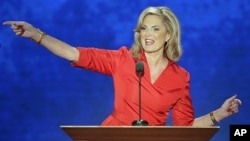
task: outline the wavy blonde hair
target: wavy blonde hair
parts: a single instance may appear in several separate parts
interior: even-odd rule
[[[168,8],[166,7],[161,6],[159,7],[149,7],[142,11],[142,12],[139,17],[135,31],[134,36],[134,42],[132,46],[131,51],[132,56],[138,59],[140,58],[140,54],[143,49],[140,40],[140,32],[143,20],[148,15],[157,15],[161,17],[166,28],[168,33],[170,34],[170,39],[165,43],[164,48],[164,56],[171,60],[175,62],[179,61],[180,58],[182,54],[182,50],[180,42],[180,27],[179,22],[177,18],[173,12]]]

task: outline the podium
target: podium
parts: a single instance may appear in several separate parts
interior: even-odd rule
[[[219,127],[217,126],[198,127],[186,126],[63,126],[63,125],[59,127],[66,132],[73,141],[209,141],[213,136],[219,129]]]

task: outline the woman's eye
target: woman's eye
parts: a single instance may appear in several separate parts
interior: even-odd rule
[[[154,31],[159,31],[161,29],[157,28],[154,28]]]
[[[143,30],[147,29],[145,27],[141,27],[141,30],[145,31]]]

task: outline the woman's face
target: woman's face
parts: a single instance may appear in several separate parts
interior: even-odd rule
[[[165,27],[162,19],[157,15],[148,15],[144,17],[140,31],[140,40],[143,48],[146,53],[162,53],[163,51],[164,45],[167,40],[168,42],[168,40],[170,36]]]

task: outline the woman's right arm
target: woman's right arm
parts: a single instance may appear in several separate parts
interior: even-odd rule
[[[79,57],[79,53],[77,49],[64,42],[61,41],[51,36],[46,34],[38,29],[34,27],[30,24],[26,22],[20,21],[6,21],[2,24],[5,25],[9,25],[16,34],[17,35],[23,37],[29,38],[41,45],[45,47],[50,51],[56,55],[65,59],[73,62],[77,62]]]

